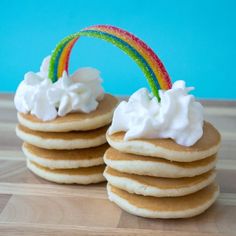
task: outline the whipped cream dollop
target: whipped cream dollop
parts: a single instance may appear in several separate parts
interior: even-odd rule
[[[64,116],[69,113],[74,112],[79,112],[88,113],[96,109],[100,101],[104,95],[104,91],[101,85],[102,81],[100,77],[100,72],[96,69],[88,67],[79,69],[70,76],[64,71],[62,77],[53,84],[48,77],[48,71],[50,59],[50,55],[43,60],[39,73],[31,72],[25,73],[24,79],[20,84],[17,89],[14,100],[15,106],[18,111],[24,113],[29,113],[44,121],[52,120],[59,116]]]
[[[130,96],[129,100],[121,102],[114,112],[112,124],[108,131],[109,134],[111,134],[122,131],[126,132],[124,138],[126,140],[141,138],[148,138],[152,139],[157,138],[170,138],[180,145],[190,146],[197,142],[201,137],[203,133],[203,108],[201,104],[195,100],[194,96],[188,93],[195,88],[191,87],[187,88],[184,81],[176,81],[173,85],[171,89],[165,91],[159,89],[159,93],[161,100],[160,102],[144,88],[140,89]]]

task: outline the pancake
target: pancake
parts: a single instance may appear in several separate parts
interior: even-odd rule
[[[129,174],[122,172],[117,171],[107,166],[104,172],[104,176],[109,183],[114,186],[128,192],[146,196],[163,197],[174,197],[187,195],[196,192],[210,184],[214,181],[216,174],[214,170],[208,172],[198,176],[187,178],[179,178],[175,179],[171,178],[165,178],[145,176],[137,175],[133,174]]]
[[[115,203],[119,206],[124,210],[134,215],[150,218],[186,218],[195,216],[200,214],[209,208],[215,201],[219,193],[219,188],[217,184],[214,183],[195,193],[184,196],[178,197],[159,197],[143,196],[135,194],[132,194],[108,184],[107,188],[109,199]]]
[[[109,148],[104,155],[104,160],[107,165],[112,168],[121,172],[133,174],[152,176],[160,177],[175,178],[187,177],[191,177],[205,173],[214,168],[216,163],[217,159],[216,155],[213,155],[204,159],[192,162],[180,162],[170,161],[163,158],[150,157],[146,156],[142,156],[133,154],[123,153],[113,148]]]
[[[124,141],[124,137],[125,133],[121,132],[110,135],[107,134],[107,140],[110,145],[116,149],[122,152],[130,153],[135,154],[156,157],[161,157],[173,161],[186,162],[190,162],[198,160],[203,159],[214,154],[218,151],[220,144],[221,138],[219,133],[214,127],[214,126],[207,122],[204,122],[203,135],[195,144],[189,147],[183,146],[178,144],[171,139],[136,139]]]
[[[34,131],[27,128],[21,125],[17,125],[16,129],[16,133],[19,138],[26,142],[35,146],[47,149],[56,149],[60,150],[65,149],[67,150],[72,149],[79,149],[84,148],[95,147],[106,143],[106,139],[105,135],[108,125],[103,127],[95,130],[87,131],[72,131],[64,133],[52,132],[48,132]]]
[[[27,160],[27,167],[35,174],[39,176],[44,179],[54,182],[58,183],[71,184],[88,184],[97,183],[105,181],[105,179],[102,174],[104,170],[105,166],[103,165],[92,167],[81,168],[73,169],[62,169],[58,170],[54,169],[54,170],[47,168],[37,164],[36,163],[29,160]]]
[[[104,153],[109,146],[108,144],[104,144],[100,146],[92,148],[83,149],[65,150],[55,150],[43,149],[32,145],[25,142],[22,147],[23,152],[29,160],[34,162],[42,166],[53,169],[67,169],[85,167],[95,166],[99,165],[104,164],[103,157]]]
[[[118,99],[109,94],[105,94],[103,100],[99,104],[96,110],[89,113],[70,113],[63,117],[58,117],[54,120],[50,121],[42,121],[35,116],[28,114],[18,113],[18,119],[21,124],[26,127],[30,129],[38,131],[51,132],[57,132],[80,131],[85,131],[99,128],[109,124],[111,122],[114,109],[118,104]]]

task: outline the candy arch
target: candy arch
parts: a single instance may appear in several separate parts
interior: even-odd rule
[[[68,71],[69,60],[71,51],[74,45],[81,36],[84,36],[102,39],[118,47],[132,58],[142,70],[148,82],[153,94],[159,99],[158,89],[166,90],[171,88],[171,81],[169,76],[163,64],[151,48],[147,46],[144,42],[132,34],[122,29],[113,26],[105,25],[96,25],[83,29],[77,33],[68,36],[59,42],[52,54],[49,67],[49,78],[53,81],[51,82],[56,82],[62,75],[63,71]]]

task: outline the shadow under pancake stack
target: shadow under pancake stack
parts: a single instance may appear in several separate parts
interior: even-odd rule
[[[20,124],[16,126],[16,133],[24,142],[22,147],[23,151],[27,158],[27,167],[35,174],[47,180],[58,183],[73,184],[73,183],[82,184],[88,184],[106,181],[103,176],[104,166],[103,156],[108,147],[105,135],[112,118],[113,111],[117,104],[117,99],[109,94],[105,94],[104,98],[99,104],[96,110],[89,113],[71,113],[63,117],[57,117],[55,120],[44,122],[29,114],[18,113],[18,119]]]
[[[107,189],[110,200],[114,202],[126,211],[132,214],[144,217],[153,218],[185,218],[194,216],[203,212],[213,204],[219,193],[219,188],[215,181],[216,174],[215,169],[217,158],[217,154],[220,144],[220,135],[216,129],[209,123],[205,121],[203,130],[204,132],[200,140],[192,146],[187,147],[176,144],[172,139],[137,139],[124,141],[124,131],[107,136],[108,143],[112,146],[104,154],[104,159],[107,166],[105,170],[104,175],[108,182]]]

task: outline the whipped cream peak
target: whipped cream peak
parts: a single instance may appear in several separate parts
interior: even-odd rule
[[[100,71],[94,68],[90,67],[85,67],[77,70],[72,74],[71,79],[75,82],[79,82],[84,84],[91,88],[92,92],[93,90],[93,94],[97,99],[98,101],[102,100],[104,96],[104,90],[101,84],[103,81],[100,76]]]
[[[109,129],[108,133],[111,134],[122,131],[126,132],[124,138],[126,140],[141,138],[148,138],[152,139],[157,138],[170,138],[174,140],[179,144],[185,146],[190,146],[197,142],[201,137],[203,133],[203,108],[201,104],[195,100],[194,96],[188,93],[195,88],[186,86],[184,81],[176,81],[170,90],[160,90],[159,93],[161,100],[160,102],[144,88],[140,89],[130,96],[129,100],[121,102],[115,110],[111,127]]]
[[[36,74],[38,74],[42,77],[44,78],[48,78],[48,76],[49,66],[51,57],[50,55],[44,58],[40,67],[40,71]]]
[[[14,99],[15,106],[18,111],[24,113],[28,113],[30,112],[31,114],[36,116],[44,121],[49,120],[55,119],[56,115],[57,117],[57,112],[55,107],[49,103],[47,96],[47,92],[48,90],[52,85],[52,84],[51,80],[42,77],[38,74],[31,72],[29,72],[25,74],[24,79],[20,84],[17,89]]]
[[[74,112],[81,112],[88,113],[96,109],[100,100],[104,97],[104,91],[101,85],[102,81],[99,71],[93,68],[82,68],[78,70],[70,77],[64,70],[62,77],[53,84],[48,77],[48,71],[50,59],[50,56],[44,59],[40,68],[40,71],[36,73],[32,72],[26,73],[23,80],[18,87],[16,93],[14,100],[15,106],[18,111],[24,113],[30,113],[44,121],[52,120],[59,116],[64,116],[69,113]]]
[[[33,86],[38,84],[44,81],[46,79],[40,76],[40,74],[37,74],[33,72],[27,72],[24,76],[24,81],[29,85]]]
[[[73,73],[71,77],[73,81],[82,82],[86,82],[91,81],[95,79],[100,78],[100,71],[94,68],[90,67],[83,67],[85,68],[81,68],[77,70]]]

